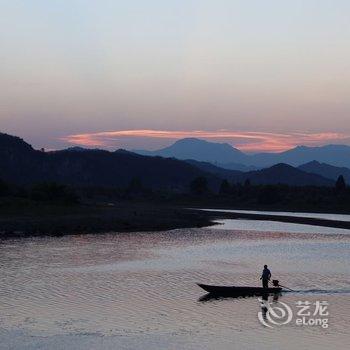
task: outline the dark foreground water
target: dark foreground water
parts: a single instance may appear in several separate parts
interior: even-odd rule
[[[217,349],[346,349],[350,343],[349,326],[350,316],[350,270],[349,265],[350,231],[342,230],[342,234],[319,234],[316,227],[313,233],[266,232],[241,230],[211,229],[176,230],[167,232],[69,236],[61,238],[39,238],[5,241],[0,244],[0,349]],[[273,305],[287,304],[293,310],[293,318],[289,324],[265,326],[258,321],[258,313],[262,311],[258,297],[199,301],[204,292],[195,283],[259,285],[259,273],[264,262],[270,266],[274,277],[297,291],[283,294]],[[311,302],[309,311],[314,312],[317,302],[327,301],[328,317],[316,315],[315,318],[327,318],[329,327],[296,325],[297,301]]]

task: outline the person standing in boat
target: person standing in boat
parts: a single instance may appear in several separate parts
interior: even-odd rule
[[[271,273],[270,270],[269,270],[267,265],[264,265],[264,268],[262,274],[260,278],[260,280],[262,280],[263,289],[264,288],[268,288],[268,283],[271,277]]]

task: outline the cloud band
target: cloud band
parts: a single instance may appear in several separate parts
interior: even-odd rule
[[[196,130],[188,131],[180,130],[176,131],[164,130],[140,129],[136,130],[119,130],[91,133],[71,134],[60,139],[72,144],[89,147],[113,148],[122,146],[122,140],[133,138],[178,140],[177,139],[192,137],[205,139],[209,139],[215,141],[227,142],[243,151],[252,152],[258,152],[262,151],[273,152],[283,151],[299,145],[317,146],[327,143],[344,143],[350,140],[350,135],[339,133],[328,132],[320,133],[306,133],[302,132],[284,133],[251,132],[223,130],[211,131]]]

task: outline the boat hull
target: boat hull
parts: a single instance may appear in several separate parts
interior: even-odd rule
[[[254,287],[247,287],[225,286],[217,286],[211,285],[199,284],[197,285],[207,292],[213,295],[222,296],[259,296],[263,295],[280,293],[283,289],[279,287],[270,288]]]

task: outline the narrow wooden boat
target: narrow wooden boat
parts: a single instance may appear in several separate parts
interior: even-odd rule
[[[197,283],[199,287],[200,287],[210,294],[218,296],[259,296],[269,294],[281,293],[282,289],[281,287],[266,288],[258,287],[254,287],[222,286],[218,286],[201,284]]]

